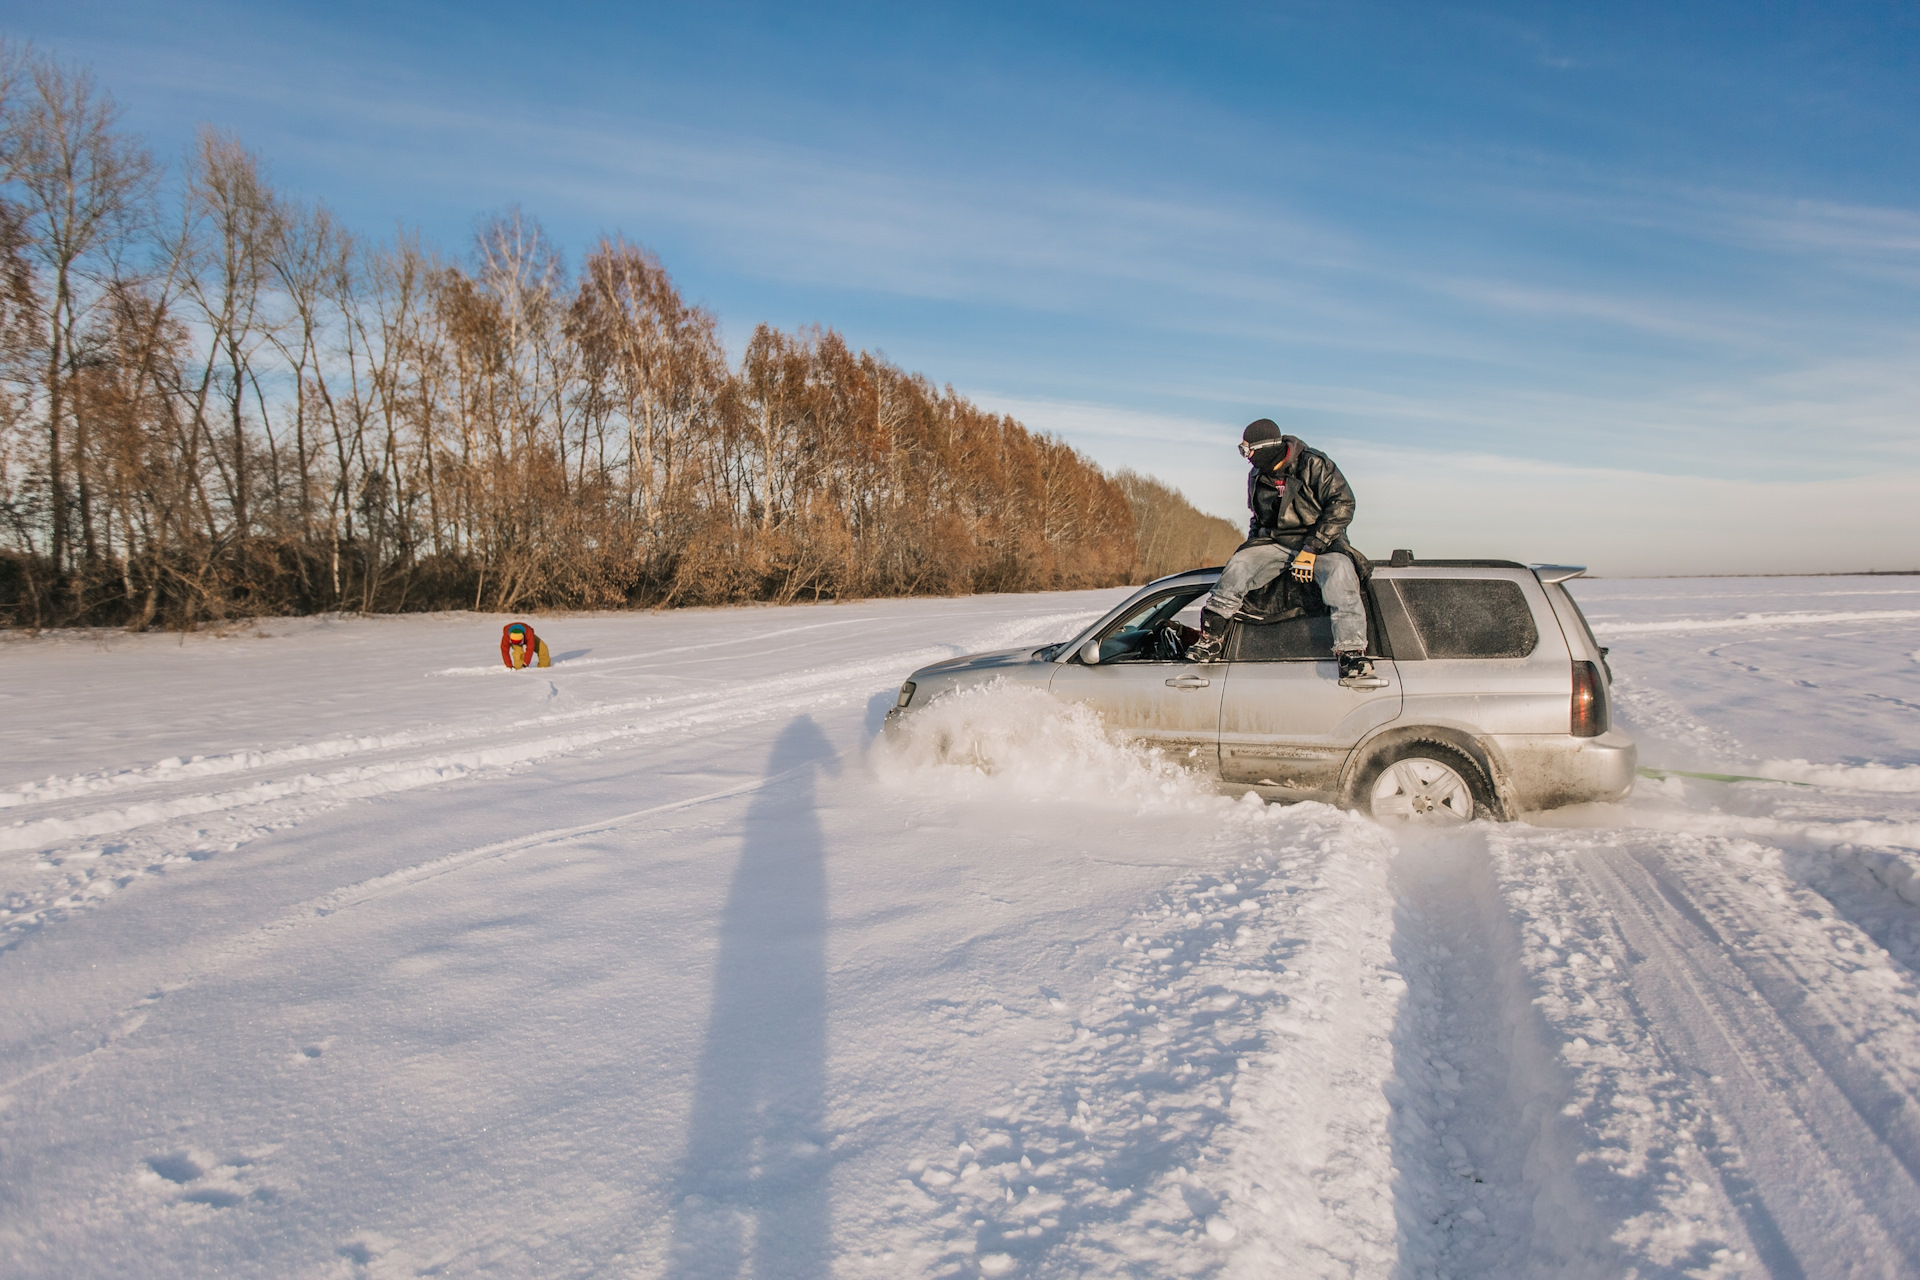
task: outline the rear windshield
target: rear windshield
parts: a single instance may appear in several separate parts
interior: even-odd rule
[[[1506,579],[1404,579],[1395,582],[1411,620],[1422,638],[1428,658],[1521,658],[1533,653],[1539,638],[1532,611],[1519,584]]]

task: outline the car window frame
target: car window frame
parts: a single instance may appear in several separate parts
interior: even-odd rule
[[[1212,587],[1212,583],[1199,583],[1176,587],[1140,601],[1132,608],[1126,608],[1111,620],[1086,638],[1104,645],[1114,634],[1126,626],[1128,617],[1141,615],[1152,616],[1155,607],[1163,606],[1167,601],[1178,598],[1179,604],[1164,614],[1154,623],[1156,627],[1177,614],[1195,599],[1208,593]],[[1167,662],[1172,660],[1138,658],[1132,652],[1111,658],[1101,657],[1100,667],[1116,664],[1137,665],[1154,662]],[[1071,661],[1085,665],[1077,650],[1088,642],[1084,640],[1077,645]]]
[[[1531,660],[1547,639],[1539,614],[1525,584],[1512,574],[1498,570],[1478,573],[1450,568],[1448,572],[1428,574],[1398,574],[1386,581],[1392,586],[1398,613],[1396,621],[1412,643],[1418,644],[1421,657],[1427,660],[1456,662],[1525,662]],[[1507,583],[1518,595],[1533,635],[1532,645],[1523,653],[1437,655],[1428,647],[1426,634],[1419,627],[1414,608],[1400,588],[1408,582],[1435,583],[1483,582]]]

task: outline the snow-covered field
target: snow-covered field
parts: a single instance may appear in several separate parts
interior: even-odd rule
[[[1629,803],[1403,839],[1336,809],[1223,799],[1042,698],[1003,693],[956,700],[897,749],[871,741],[901,676],[937,656],[1063,636],[1118,592],[540,619],[557,665],[513,674],[497,667],[498,618],[277,621],[219,636],[62,635],[0,640],[0,1273],[10,1277],[201,1276],[1382,1276],[1920,1276],[1920,578],[1589,581],[1575,585],[1620,674],[1618,712],[1653,770]],[[943,763],[928,743],[939,732],[981,764]]]

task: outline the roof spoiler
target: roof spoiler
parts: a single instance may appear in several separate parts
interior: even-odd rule
[[[1536,564],[1529,566],[1542,583],[1560,583],[1583,576],[1586,572],[1586,566],[1553,565],[1549,564]]]

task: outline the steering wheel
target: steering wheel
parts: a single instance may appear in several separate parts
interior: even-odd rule
[[[1177,622],[1169,620],[1155,628],[1148,647],[1154,661],[1179,661],[1184,656],[1186,645],[1183,635],[1184,628]]]

